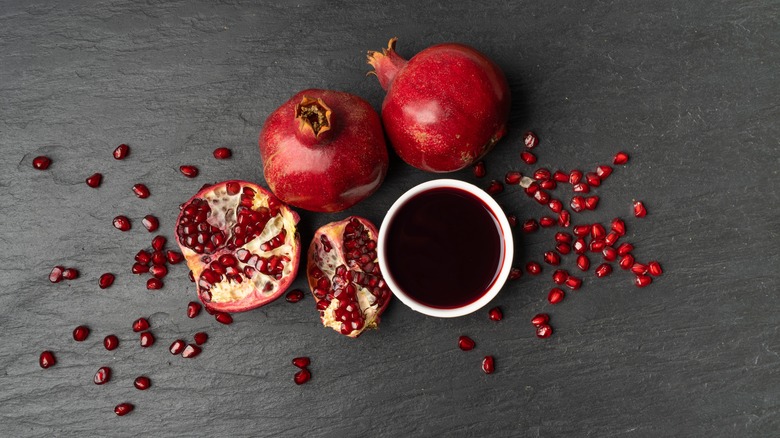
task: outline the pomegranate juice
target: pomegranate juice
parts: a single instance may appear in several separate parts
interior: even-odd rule
[[[424,305],[440,308],[457,308],[476,301],[489,289],[500,272],[504,249],[499,224],[494,214],[481,200],[467,192],[453,188],[438,188],[421,193],[411,198],[400,207],[390,224],[387,234],[386,262],[391,276],[407,295]]]

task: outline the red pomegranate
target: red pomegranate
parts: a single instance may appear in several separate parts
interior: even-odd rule
[[[375,110],[364,100],[357,96],[344,92],[316,89],[308,89],[297,94],[277,109],[267,118],[259,137],[259,146],[266,180],[274,194],[288,204],[308,210],[320,212],[331,212],[344,210],[359,202],[375,192],[384,179],[388,166],[388,156],[380,119]]]
[[[505,76],[498,66],[483,54],[468,46],[455,43],[440,44],[425,49],[407,61],[395,52],[396,38],[392,38],[382,53],[369,51],[368,62],[375,68],[373,72],[387,93],[382,106],[382,120],[391,144],[402,159],[414,167],[431,172],[452,172],[471,165],[492,149],[496,142],[506,134],[510,105],[510,92]]]
[[[197,285],[198,297],[209,310],[219,312],[239,312],[254,309],[270,302],[282,295],[295,278],[299,264],[300,252],[299,236],[296,228],[300,216],[272,194],[258,185],[249,182],[232,180],[205,187],[189,200],[182,205],[176,224],[176,238]]]
[[[353,338],[359,336],[365,329],[378,327],[380,316],[387,306],[392,296],[381,275],[377,259],[376,242],[378,232],[375,226],[368,220],[357,216],[353,216],[341,221],[330,223],[318,229],[309,248],[307,273],[309,285],[314,297],[324,326],[332,328],[342,334]]]

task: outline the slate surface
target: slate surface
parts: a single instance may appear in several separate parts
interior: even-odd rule
[[[329,2],[303,1],[286,3],[121,1],[3,2],[0,8],[0,147],[1,262],[0,433],[4,436],[684,436],[777,436],[780,432],[779,202],[778,173],[780,33],[778,1],[695,1],[683,2]],[[500,323],[489,322],[485,311],[450,321],[423,317],[394,302],[379,330],[352,341],[320,327],[310,297],[293,306],[283,300],[237,317],[232,327],[219,326],[207,315],[188,321],[183,310],[193,294],[183,266],[172,270],[162,291],[150,292],[128,271],[134,254],[152,238],[139,224],[143,214],[157,214],[169,239],[178,206],[205,182],[233,178],[263,182],[255,140],[263,119],[294,92],[310,86],[350,90],[380,108],[383,93],[365,64],[365,50],[382,48],[390,36],[399,36],[398,51],[408,57],[432,44],[455,40],[472,45],[492,57],[507,73],[513,93],[511,132],[487,159],[488,178],[477,181],[467,169],[449,176],[484,185],[511,169],[532,170],[518,161],[521,133],[530,127],[540,133],[539,165],[555,169],[592,168],[623,148],[632,158],[600,188],[601,206],[576,221],[608,220],[617,215],[626,216],[637,257],[662,260],[666,274],[645,290],[636,289],[624,271],[597,282],[589,272],[583,288],[552,309],[546,302],[550,271],[509,284],[496,300],[506,314]],[[411,186],[438,176],[415,170],[394,158],[387,181],[376,195],[347,212],[329,215],[303,213],[302,236],[306,243],[317,226],[353,213],[379,222],[394,199]],[[169,355],[167,344],[202,329],[212,335],[201,357],[188,361]],[[546,211],[512,188],[498,197],[508,212],[524,218],[542,216]],[[521,238],[519,265],[536,258],[551,246],[550,231]],[[143,352],[129,324],[143,314],[151,317],[158,344]],[[300,388],[292,383],[291,357],[310,355],[314,379]],[[539,311],[551,311],[555,336],[538,340],[527,320]],[[46,275],[55,263],[79,267],[81,279],[52,285]],[[95,370],[104,364],[114,368],[114,380],[102,388],[90,383]],[[121,234],[111,227],[111,218],[121,213],[136,219],[133,231]],[[54,349],[60,364],[46,371],[37,367],[38,352]],[[71,330],[84,322],[94,329],[91,339],[76,346]],[[629,217],[632,198],[644,200],[650,212],[644,220]],[[131,144],[132,154],[123,163],[111,159],[111,150],[122,141]],[[55,161],[47,173],[31,169],[31,159],[45,153]],[[133,415],[117,419],[111,407],[125,400],[137,404]],[[132,379],[141,373],[152,377],[154,387],[143,393],[132,388]],[[122,346],[107,353],[99,343],[108,332],[120,335]],[[479,346],[465,354],[455,347],[460,334],[470,334]],[[113,288],[98,290],[97,277],[108,270],[119,275]],[[225,144],[234,150],[234,159],[217,163],[210,151]],[[179,164],[199,165],[202,175],[191,181],[177,173]],[[479,360],[486,354],[496,355],[496,374],[483,375]],[[153,196],[141,201],[129,192],[135,182],[147,183]],[[83,180],[97,170],[106,176],[100,190],[88,189]]]

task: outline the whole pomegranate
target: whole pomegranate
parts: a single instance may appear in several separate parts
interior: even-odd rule
[[[181,211],[176,222],[176,239],[196,282],[198,297],[209,310],[223,312],[239,312],[257,308],[274,300],[284,293],[296,276],[300,257],[300,242],[296,227],[300,216],[272,194],[258,185],[244,181],[231,180],[205,187],[181,206]]]
[[[367,58],[386,93],[382,108],[382,120],[391,144],[401,158],[413,167],[432,172],[453,172],[469,166],[491,150],[497,141],[506,134],[510,107],[510,92],[505,76],[498,66],[483,54],[468,46],[454,43],[435,45],[422,51],[408,61],[400,57],[395,51],[396,38],[392,38],[382,53],[371,51]]]
[[[309,89],[300,92],[274,111],[266,120],[259,137],[259,145],[265,178],[271,189],[279,198],[290,205],[317,212],[331,212],[344,210],[359,202],[375,192],[384,179],[388,166],[388,156],[380,119],[375,110],[363,98],[344,92],[316,89]]]
[[[342,334],[353,338],[359,336],[365,329],[377,327],[381,315],[393,296],[382,277],[377,259],[377,229],[369,220],[359,217],[353,216],[343,220],[327,224],[317,230],[308,251],[308,262],[307,273],[308,281],[324,326],[332,328]]]

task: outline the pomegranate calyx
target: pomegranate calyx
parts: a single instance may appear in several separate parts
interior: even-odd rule
[[[305,135],[309,132],[313,133],[315,138],[319,138],[321,134],[331,130],[331,119],[332,111],[324,102],[321,98],[314,98],[307,96],[303,96],[302,100],[295,108],[295,117],[299,122],[299,132]]]
[[[398,37],[394,37],[389,40],[387,49],[382,49],[381,53],[377,51],[368,51],[368,63],[375,69],[367,73],[368,75],[373,74],[377,77],[383,89],[387,91],[390,85],[398,72],[406,65],[407,61],[398,55],[395,50],[395,45]]]

